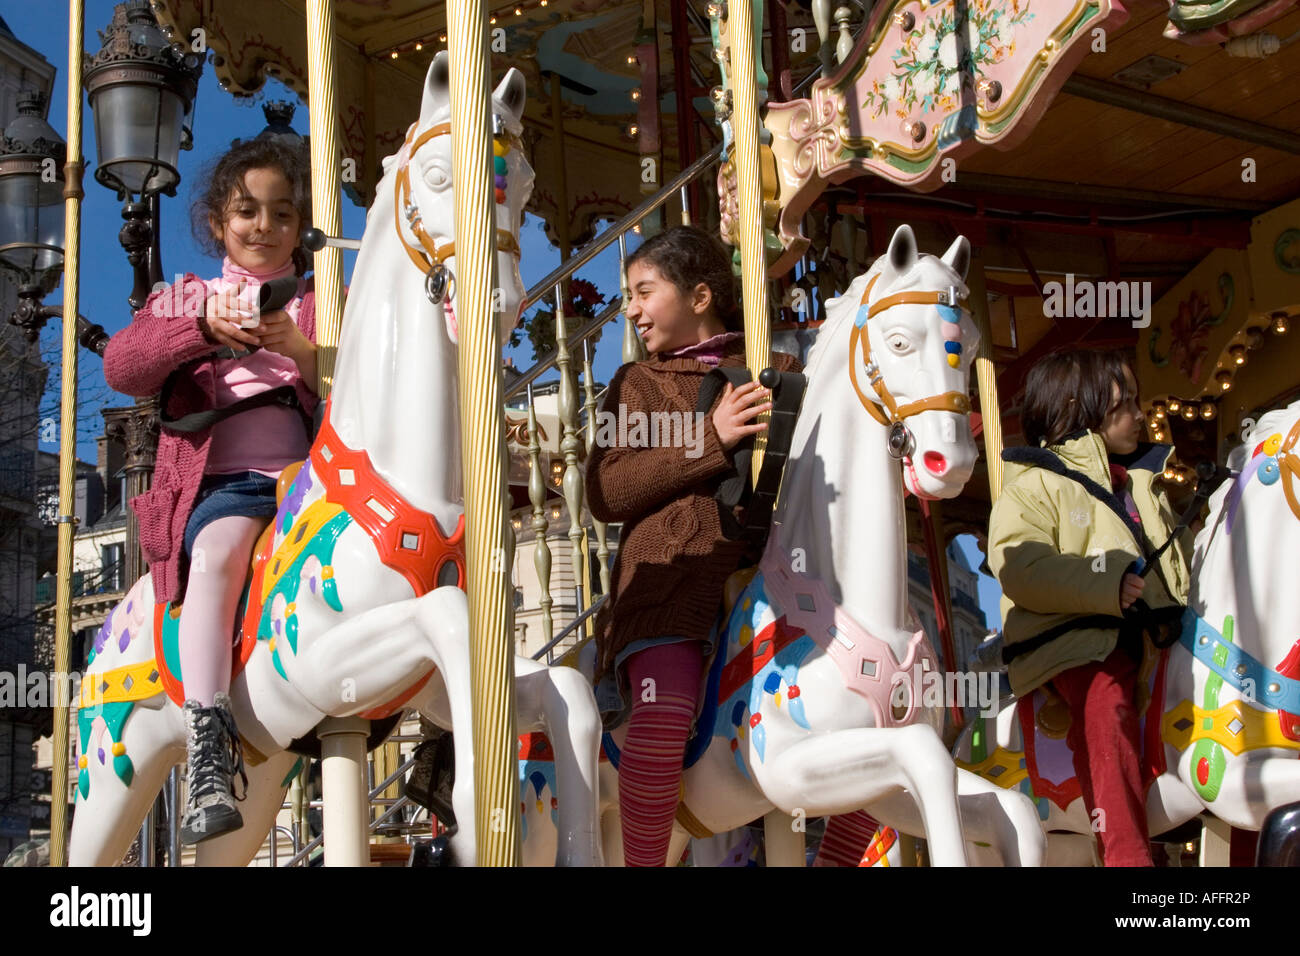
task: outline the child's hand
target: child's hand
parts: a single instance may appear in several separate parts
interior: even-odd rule
[[[1122,609],[1128,609],[1141,595],[1145,586],[1145,578],[1133,573],[1126,573],[1121,583],[1120,605]]]
[[[301,330],[293,319],[284,310],[262,314],[260,327],[256,330],[261,347],[290,358],[295,362],[301,376],[315,392],[317,375],[317,346]]]
[[[245,287],[245,280],[241,280],[237,287],[209,296],[205,303],[205,314],[199,321],[206,333],[221,344],[241,352],[248,347],[260,344],[255,336],[240,326],[242,320],[256,314],[256,309],[251,310],[239,298]]]
[[[751,419],[772,408],[772,401],[763,401],[761,405],[753,403],[770,398],[770,393],[756,381],[752,381],[735,390],[729,382],[712,417],[723,448],[729,450],[745,437],[767,429],[767,423],[746,424]]]

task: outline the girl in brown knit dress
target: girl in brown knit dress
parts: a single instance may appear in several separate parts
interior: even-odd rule
[[[702,377],[714,367],[745,365],[742,318],[736,302],[730,261],[718,241],[696,228],[673,228],[646,241],[627,259],[628,319],[637,326],[651,358],[619,368],[602,403],[602,418],[620,426],[599,429],[586,472],[586,493],[595,519],[623,523],[610,600],[596,620],[598,698],[608,727],[629,722],[618,772],[626,865],[664,866],[680,791],[683,753],[697,710],[704,661],[711,655],[710,632],[721,603],[724,581],[738,566],[746,545],[723,537],[714,490],[734,465],[730,454],[740,441],[767,428],[753,419],[771,407],[770,395],[756,382],[725,390],[709,415],[694,413]],[[681,429],[637,429],[638,423],[655,419],[683,422]],[[799,362],[785,353],[773,353],[774,368],[797,371]]]

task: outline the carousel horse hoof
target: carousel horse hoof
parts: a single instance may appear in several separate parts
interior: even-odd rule
[[[1256,861],[1257,866],[1287,867],[1300,865],[1300,803],[1292,803],[1276,808],[1268,814],[1260,830]]]

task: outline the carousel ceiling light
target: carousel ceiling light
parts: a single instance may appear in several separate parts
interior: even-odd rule
[[[1216,417],[1216,408],[1214,404],[1207,402],[1202,405],[1200,411],[1201,418],[1207,421],[1212,420]]]
[[[1246,361],[1246,347],[1243,345],[1234,345],[1229,348],[1229,355],[1235,364],[1238,366],[1244,365]]]
[[[420,52],[423,48],[423,43],[418,41],[415,45],[415,50]]]
[[[1274,317],[1271,328],[1275,334],[1285,334],[1288,330],[1287,320],[1288,316],[1283,313]]]
[[[1177,412],[1180,410],[1181,404],[1179,400],[1175,399],[1170,399],[1167,406],[1169,412]]]
[[[639,101],[641,98],[641,91],[639,88],[635,88],[631,91],[630,96],[633,101]]]
[[[639,127],[635,124],[631,124],[628,128],[628,135],[631,137],[636,137],[639,132]]]
[[[398,51],[394,50],[390,52],[390,58],[396,60],[399,56]]]
[[[1216,380],[1219,384],[1221,391],[1225,392],[1230,390],[1232,377],[1230,372],[1226,371],[1221,371],[1216,376]]]
[[[443,34],[439,36],[440,42],[444,42],[444,44],[447,40],[447,34]]]
[[[514,11],[515,16],[522,16],[524,10],[520,7],[516,7]]]
[[[1187,420],[1193,420],[1198,413],[1195,405],[1189,403],[1182,406],[1182,417]]]
[[[637,65],[638,61],[638,57],[634,54],[627,57],[627,64],[630,66]]]

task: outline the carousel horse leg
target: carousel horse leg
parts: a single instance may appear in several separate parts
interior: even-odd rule
[[[809,816],[843,813],[852,808],[865,809],[882,822],[894,824],[878,813],[874,804],[905,789],[917,805],[934,866],[964,866],[967,862],[957,800],[956,768],[937,734],[926,724],[900,728],[844,730],[803,739],[754,768],[756,779],[764,795],[781,809],[792,814],[799,807]]]
[[[516,715],[520,733],[543,729],[552,745],[557,787],[559,795],[557,829],[560,835],[555,862],[556,866],[601,866],[600,829],[597,815],[601,721],[589,683],[581,673],[570,667],[549,667],[534,661],[516,658]]]
[[[243,867],[253,860],[262,846],[281,809],[288,787],[287,776],[298,760],[297,755],[286,751],[275,755],[255,766],[246,766],[248,781],[247,797],[240,805],[243,827],[197,844],[196,865],[203,867]]]
[[[456,728],[453,738],[456,773],[452,803],[459,824],[450,844],[456,864],[472,866],[476,858],[473,787],[472,715],[470,693],[468,608],[465,593],[454,587],[441,587],[420,597],[374,607],[330,627],[334,614],[310,601],[298,604],[300,632],[319,635],[298,655],[289,656],[283,663],[291,685],[315,708],[325,715],[355,714],[384,704],[434,667],[438,671],[409,705],[428,713],[425,701],[445,694],[447,712],[436,722]]]
[[[172,767],[184,759],[184,729],[179,709],[163,695],[151,702],[139,702],[124,726],[121,741],[133,767],[131,782],[126,786],[114,770],[107,740],[92,730],[88,752],[89,793],[85,801],[78,795],[71,829],[68,866],[116,866],[126,854]],[[107,760],[101,763],[99,755],[101,748],[106,752]]]
[[[1038,867],[1043,865],[1046,855],[1046,841],[1038,814],[1032,802],[1020,791],[1004,789],[970,772],[959,769],[957,778],[960,809],[964,830],[968,839],[988,843],[999,853],[1002,863],[1007,866]]]

